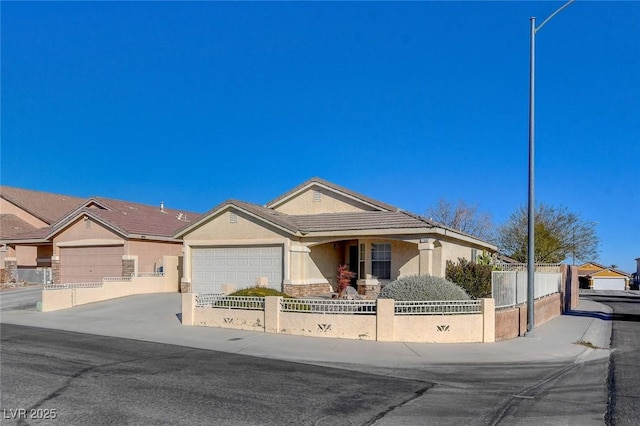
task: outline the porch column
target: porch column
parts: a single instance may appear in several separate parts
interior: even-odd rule
[[[428,238],[426,239],[421,239],[421,241],[418,245],[419,255],[419,275],[432,275],[433,263],[433,252],[434,248],[433,239]]]

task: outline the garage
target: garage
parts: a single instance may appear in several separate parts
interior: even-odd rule
[[[118,245],[116,246],[67,247],[61,247],[60,252],[60,283],[88,282],[101,282],[104,277],[122,276],[122,257],[124,253],[124,245]]]
[[[593,277],[593,290],[620,290],[625,291],[626,281],[624,278],[603,278]]]
[[[216,247],[192,248],[192,291],[199,293],[213,293],[220,292],[222,284],[233,284],[238,289],[255,286],[257,277],[266,277],[270,288],[281,290],[283,278],[283,245],[271,246]]]

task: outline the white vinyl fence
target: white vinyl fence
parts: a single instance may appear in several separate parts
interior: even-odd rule
[[[527,302],[527,271],[492,271],[492,296],[495,301],[495,308],[501,308],[514,306]],[[561,272],[535,272],[534,277],[534,298],[538,299],[559,292],[561,288]]]

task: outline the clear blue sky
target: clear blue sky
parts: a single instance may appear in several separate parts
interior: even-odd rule
[[[527,200],[528,85],[529,73],[529,17],[537,16],[539,24],[563,2],[409,2],[403,3],[223,2],[1,2],[2,184],[81,196],[97,195],[202,212],[232,197],[261,204],[315,175],[421,215],[440,198],[476,204],[500,223]],[[632,271],[640,251],[640,2],[595,2],[578,0],[551,21],[537,34],[536,200],[577,212],[585,221],[596,221],[601,241],[601,262]]]

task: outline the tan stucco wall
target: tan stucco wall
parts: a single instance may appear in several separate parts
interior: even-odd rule
[[[342,246],[337,244],[335,249],[333,243],[310,247],[309,255],[304,257],[305,261],[304,276],[298,278],[304,280],[327,281],[335,290],[336,286],[337,266],[341,264],[346,264],[344,257],[344,250]]]
[[[275,207],[276,211],[292,215],[297,215],[329,213],[368,211],[373,211],[377,209],[357,201],[340,195],[334,192],[316,186],[307,189],[298,194],[294,197]],[[314,201],[314,189],[321,193],[321,201]]]
[[[36,260],[38,255],[38,251],[37,247],[33,246],[15,246],[15,255],[17,263],[17,266],[32,267],[38,266]]]
[[[180,256],[182,253],[182,243],[159,242],[149,241],[132,240],[128,242],[128,249],[124,255],[137,256],[137,273],[154,272],[154,264],[156,269],[162,266],[162,262],[163,256]]]
[[[120,241],[124,244],[123,238],[107,228],[91,219],[86,221],[81,217],[53,238],[53,255],[60,256],[60,248],[58,244],[72,241],[89,240],[105,240]],[[125,254],[128,252],[125,244]]]
[[[265,311],[261,310],[219,309],[200,307],[195,307],[194,312],[194,325],[199,326],[208,326],[243,330],[256,331],[264,331],[265,318],[264,320]]]
[[[281,238],[286,235],[285,231],[280,230],[246,214],[235,210],[227,210],[185,235],[183,240],[188,244],[200,240],[232,240]],[[232,212],[237,214],[237,223],[230,223],[230,215]]]
[[[0,213],[5,214],[12,214],[23,220],[28,223],[37,228],[40,228],[48,226],[48,224],[20,208],[12,203],[8,201],[3,198],[0,198]]]
[[[164,277],[133,277],[131,281],[115,282],[103,282],[102,287],[92,288],[43,289],[42,293],[41,312],[47,312],[70,308],[79,305],[97,302],[132,295],[141,294],[171,292],[177,292],[179,287],[178,268],[178,257],[168,256],[163,259],[166,268]]]
[[[184,294],[182,299],[183,325],[198,325],[296,335],[382,341],[445,343],[484,342],[495,342],[495,310],[491,299],[483,299],[483,314],[457,315],[394,315],[394,301],[390,299],[379,299],[377,305],[377,313],[372,315],[330,314],[322,314],[298,312],[280,312],[280,297],[265,298],[265,311],[205,307],[201,308],[193,307],[196,300],[194,294]]]
[[[480,314],[472,315],[444,315],[440,316],[426,315],[417,315],[395,316],[395,340],[406,342],[449,343],[458,343],[483,342],[483,316]]]

